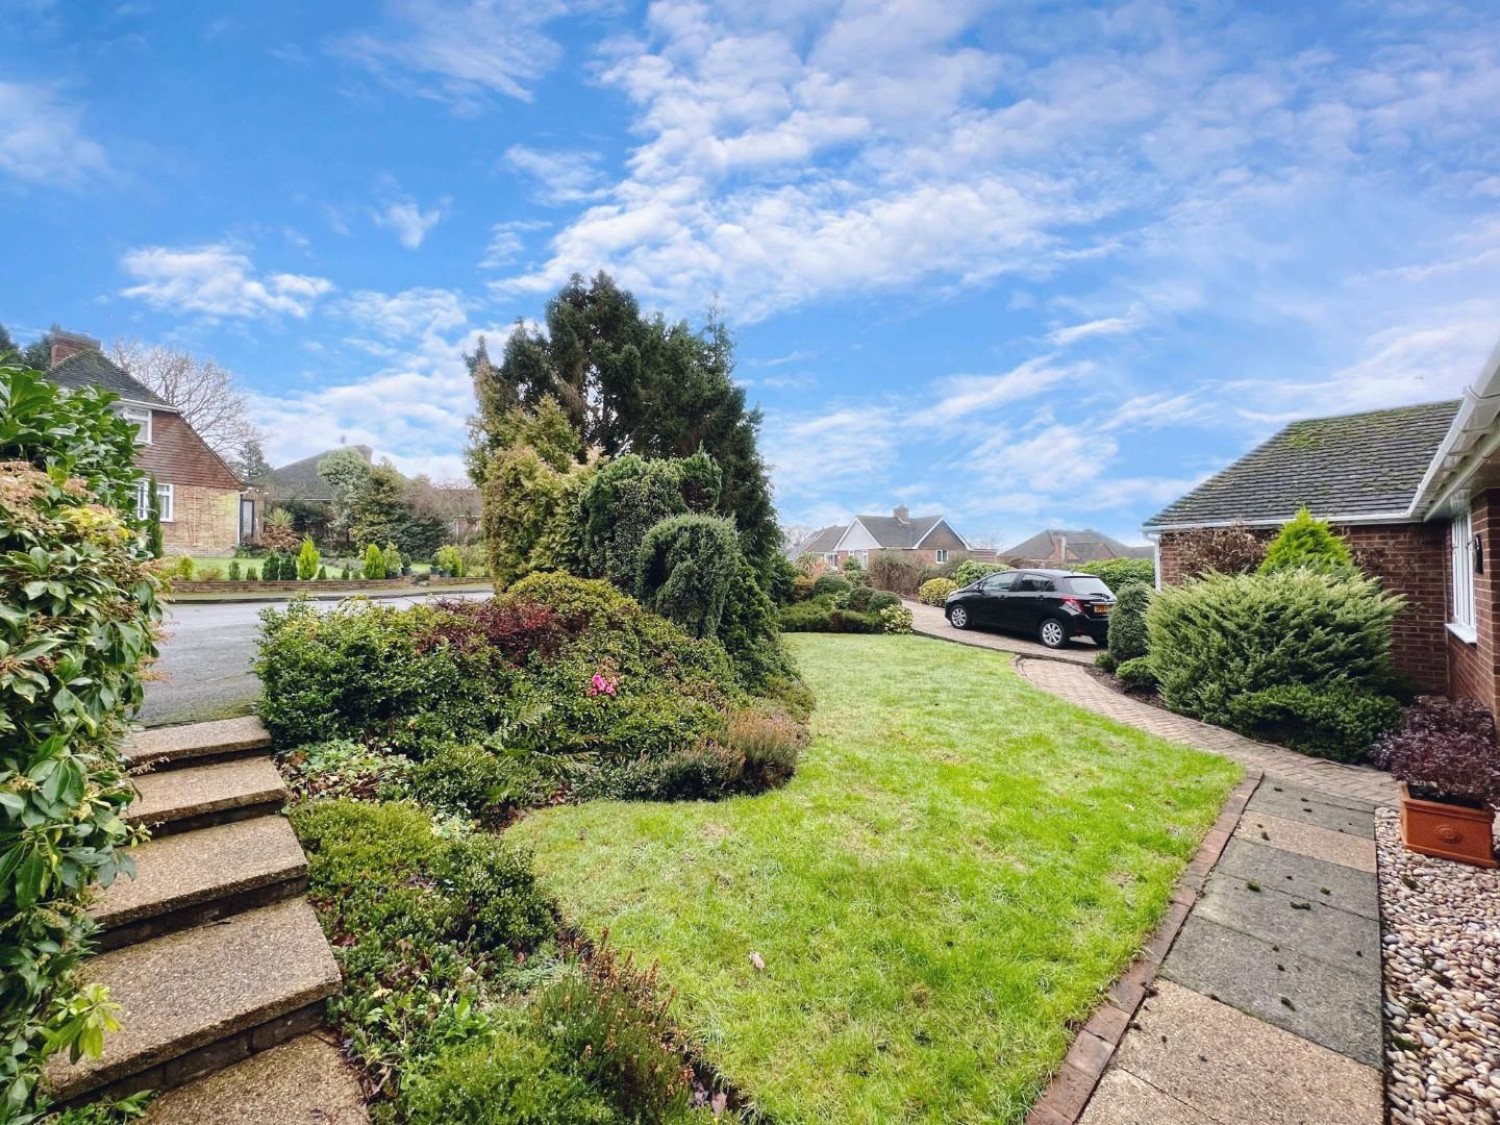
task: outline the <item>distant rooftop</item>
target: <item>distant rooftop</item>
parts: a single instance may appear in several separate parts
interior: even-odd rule
[[[318,501],[330,501],[337,498],[334,489],[318,472],[318,465],[333,453],[343,449],[352,449],[358,452],[366,462],[373,463],[373,449],[365,445],[337,447],[271,470],[265,485],[273,492],[282,497]]]

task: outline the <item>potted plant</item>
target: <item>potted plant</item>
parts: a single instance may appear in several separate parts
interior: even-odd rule
[[[1493,836],[1494,806],[1500,799],[1500,752],[1492,713],[1474,701],[1424,696],[1405,711],[1401,729],[1382,738],[1372,757],[1401,783],[1401,824],[1404,846],[1418,853],[1491,868],[1496,867]]]

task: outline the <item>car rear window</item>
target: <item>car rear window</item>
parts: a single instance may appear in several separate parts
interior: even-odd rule
[[[1096,595],[1113,596],[1111,590],[1103,580],[1097,577],[1089,576],[1071,576],[1061,581],[1069,593],[1083,596]]]

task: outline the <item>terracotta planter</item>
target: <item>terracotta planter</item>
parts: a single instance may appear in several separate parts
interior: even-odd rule
[[[1408,849],[1421,854],[1489,868],[1497,868],[1493,840],[1494,809],[1474,808],[1412,797],[1404,782],[1401,786],[1401,826],[1403,842]]]

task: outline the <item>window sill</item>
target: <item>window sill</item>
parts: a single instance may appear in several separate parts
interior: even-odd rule
[[[1449,622],[1445,625],[1449,632],[1461,641],[1470,645],[1477,645],[1477,631],[1471,627]]]

